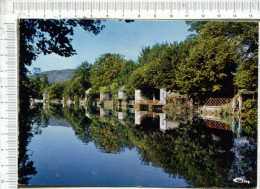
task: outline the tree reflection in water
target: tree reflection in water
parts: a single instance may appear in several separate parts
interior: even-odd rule
[[[20,168],[19,173],[19,179],[20,183],[28,183],[29,176],[37,173],[33,166],[33,162],[29,161],[28,154],[26,148],[33,134],[30,131],[33,124],[46,126],[50,118],[66,120],[73,128],[75,133],[81,141],[85,143],[92,142],[104,153],[122,153],[126,148],[131,149],[136,148],[140,156],[140,160],[142,164],[148,164],[157,167],[161,167],[165,173],[174,178],[179,177],[185,179],[188,184],[193,187],[249,187],[256,186],[256,138],[253,137],[241,140],[233,137],[232,131],[220,130],[212,128],[206,127],[204,121],[196,117],[187,122],[180,122],[178,128],[167,130],[161,133],[159,125],[159,118],[143,117],[139,125],[135,124],[135,116],[133,113],[125,112],[123,121],[118,119],[119,116],[117,111],[113,110],[101,114],[95,109],[79,107],[79,106],[63,107],[59,106],[49,106],[47,111],[36,109],[30,110],[29,117],[24,116],[22,132],[20,139],[19,164]],[[249,185],[242,185],[233,182],[233,179],[240,176],[244,176],[252,183]],[[39,127],[36,133],[41,133]],[[23,141],[26,137],[27,141]]]
[[[30,142],[32,137],[33,137],[32,128],[35,123],[39,123],[40,119],[39,120],[40,113],[39,108],[35,108],[31,110],[27,108],[20,107],[19,122],[19,147],[18,162],[19,168],[18,172],[19,180],[18,179],[19,184],[28,184],[28,183],[31,178],[31,176],[37,174],[36,168],[34,166],[34,162],[30,160],[30,153],[27,147]]]

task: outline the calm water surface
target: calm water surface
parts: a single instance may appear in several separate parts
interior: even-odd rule
[[[234,122],[230,124],[211,120],[201,119],[197,116],[177,117],[170,117],[163,113],[157,113],[131,110],[123,111],[96,109],[91,110],[76,106],[71,108],[58,106],[50,106],[46,107],[35,107],[25,114],[20,121],[19,162],[19,184],[39,185],[74,186],[134,186],[157,187],[251,187],[256,186],[256,137],[251,134],[244,133],[241,123]],[[233,182],[234,178],[242,176],[252,184],[238,184]]]

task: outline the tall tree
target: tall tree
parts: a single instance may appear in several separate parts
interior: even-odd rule
[[[152,61],[157,58],[168,45],[167,43],[163,43],[161,44],[157,43],[151,47],[150,46],[142,48],[140,54],[138,58],[138,63],[142,66],[143,66],[150,63]]]
[[[41,70],[38,68],[34,68],[33,71],[32,75],[30,75],[29,80],[29,84],[30,92],[29,94],[32,98],[36,98],[41,99],[42,97],[43,92],[49,87],[49,84],[48,79],[46,74],[40,74]]]
[[[77,67],[77,69],[75,70],[73,75],[72,78],[73,79],[79,78],[81,84],[84,88],[85,90],[89,88],[90,88],[91,85],[90,80],[90,71],[92,66],[86,61],[82,63],[81,64],[81,65]]]
[[[233,76],[232,72],[235,72],[236,68],[236,53],[233,49],[235,44],[229,42],[222,36],[215,38],[206,38],[199,36],[195,39],[197,44],[191,47],[188,55],[179,67],[179,72],[177,72],[176,82],[178,83],[181,92],[186,94],[195,100],[203,100],[209,97],[216,95],[220,98],[220,95],[227,95],[225,97],[233,97]]]
[[[236,46],[233,50],[237,52],[238,59],[237,62],[237,68],[236,73],[234,79],[234,84],[238,89],[251,90],[257,90],[258,76],[258,31],[259,31],[258,27],[258,23],[254,22],[199,22],[195,21],[186,23],[190,26],[189,30],[197,32],[197,36],[198,35],[206,37],[211,38],[223,36],[230,42],[235,42]]]
[[[56,83],[52,84],[48,89],[49,97],[51,99],[62,99],[62,96],[64,88],[64,83]]]
[[[96,35],[102,30],[104,26],[102,25],[100,20],[63,20],[55,19],[57,20],[43,19],[20,19],[19,23],[20,33],[20,46],[19,69],[19,84],[20,88],[19,93],[19,97],[20,103],[23,103],[23,106],[28,105],[29,101],[29,95],[30,91],[29,84],[29,79],[27,76],[28,71],[27,66],[31,65],[33,60],[35,60],[41,54],[49,54],[54,53],[61,56],[68,57],[76,54],[76,52],[71,45],[72,37],[74,33],[74,29],[77,25],[81,27],[87,32],[92,33]]]
[[[112,85],[116,78],[120,76],[120,72],[123,66],[126,62],[121,55],[117,54],[111,54],[107,54],[101,55],[95,62],[90,72],[91,83],[93,91],[97,93],[101,90],[102,87],[109,87]]]
[[[83,97],[85,94],[85,89],[82,83],[81,84],[82,78],[78,77],[74,78],[72,78],[66,82],[64,83],[64,87],[63,96],[72,98],[72,100],[75,96],[79,97]]]
[[[133,88],[142,90],[143,94],[147,95],[151,93],[155,93],[161,88],[165,88],[173,90],[178,88],[178,87],[175,81],[176,73],[179,64],[180,64],[179,50],[179,46],[176,42],[170,45],[166,44],[156,44],[151,47],[147,47],[143,48],[140,54],[139,59],[139,63],[140,67],[134,71],[130,78],[129,77],[129,82],[127,86],[127,95],[133,97]]]

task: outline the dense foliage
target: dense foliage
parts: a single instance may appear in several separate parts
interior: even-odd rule
[[[177,91],[181,94],[184,94],[193,99],[193,103],[200,103],[209,97],[233,97],[238,90],[257,90],[257,75],[258,67],[257,63],[258,55],[258,27],[257,23],[227,22],[186,22],[190,26],[189,30],[195,32],[184,41],[178,42],[157,44],[142,48],[137,62],[129,61],[125,60],[123,56],[118,54],[104,54],[97,58],[93,65],[86,62],[82,63],[75,71],[72,77],[64,83],[64,89],[61,95],[72,99],[85,96],[85,91],[91,88],[89,96],[98,98],[100,93],[107,92],[115,96],[117,92],[123,85],[128,99],[134,99],[134,90],[139,88],[148,99],[158,96],[158,90],[162,88],[173,91]],[[43,53],[49,53],[49,50],[44,50]],[[45,37],[43,44],[47,43]],[[96,24],[100,27],[98,22],[91,24]],[[42,90],[37,89],[36,91],[42,92]],[[75,52],[71,50],[71,55]],[[63,56],[67,56],[65,51]],[[52,88],[58,86],[54,85]],[[41,96],[36,94],[34,96]]]
[[[35,99],[41,99],[42,97],[43,92],[49,87],[49,83],[47,75],[38,73],[41,71],[38,69],[34,69],[34,72],[29,79],[29,84],[30,92],[29,94],[31,98]]]
[[[212,39],[217,38],[222,36],[226,38],[229,45],[233,43],[235,45],[233,50],[237,57],[236,64],[237,64],[236,69],[235,76],[234,80],[235,80],[234,84],[238,89],[251,90],[256,90],[257,88],[258,62],[257,64],[258,56],[258,40],[259,42],[258,35],[259,28],[257,22],[188,22],[190,27],[190,31],[196,31],[198,37],[200,36],[204,37],[208,37],[208,39]]]
[[[248,133],[255,133],[257,130],[257,120],[258,112],[257,101],[255,100],[248,99],[243,105],[244,110],[243,119],[243,124],[244,130]]]
[[[41,54],[47,55],[48,54],[54,53],[60,56],[68,57],[76,54],[76,52],[73,48],[71,44],[72,38],[74,34],[74,28],[78,26],[82,28],[87,32],[92,33],[96,35],[102,30],[104,26],[102,25],[100,20],[86,20],[78,19],[69,20],[55,19],[57,20],[49,19],[20,19],[19,22],[20,35],[19,38],[20,45],[19,68],[19,101],[22,106],[29,106],[29,98],[31,91],[30,81],[28,75],[28,66],[31,66],[33,60],[35,60]]]
[[[187,126],[170,132],[162,133],[153,128],[151,124],[146,124],[152,127],[138,126],[133,126],[133,116],[127,117],[123,126],[115,117],[105,118],[95,115],[90,115],[91,121],[85,116],[86,112],[78,107],[74,109],[66,108],[62,110],[51,107],[46,111],[40,113],[35,109],[28,109],[29,97],[41,99],[43,91],[48,90],[49,98],[58,99],[69,97],[74,100],[85,95],[85,91],[91,88],[92,96],[98,96],[100,92],[109,92],[114,95],[120,87],[125,86],[126,95],[128,99],[134,99],[134,89],[141,89],[145,95],[155,94],[161,87],[170,90],[175,90],[192,98],[194,103],[202,101],[208,97],[234,97],[234,89],[257,91],[258,61],[258,23],[232,22],[188,22],[191,31],[196,32],[184,41],[159,44],[142,48],[137,62],[125,60],[123,56],[118,54],[104,54],[97,58],[93,65],[84,61],[74,72],[71,78],[65,82],[49,85],[46,75],[35,73],[30,77],[27,68],[41,53],[46,54],[54,53],[66,57],[77,54],[71,45],[74,28],[79,25],[88,32],[98,34],[103,28],[99,20],[20,20],[20,35],[19,88],[20,105],[19,126],[19,173],[20,183],[27,183],[30,178],[28,175],[33,175],[37,173],[26,152],[28,144],[32,136],[31,130],[35,125],[47,125],[50,118],[64,119],[73,126],[75,132],[81,140],[87,143],[91,141],[102,151],[108,153],[119,153],[126,148],[130,149],[135,145],[141,157],[142,163],[151,163],[155,166],[162,167],[165,172],[172,176],[181,176],[194,186],[206,187],[219,186],[223,187],[236,186],[232,181],[230,174],[234,174],[236,165],[230,166],[235,157],[230,150],[232,143],[232,133],[228,132],[221,138],[218,132],[206,128],[197,120]],[[244,122],[248,131],[255,130],[256,122],[250,120],[257,120],[257,104],[253,101],[249,101],[244,104],[245,108]],[[249,169],[246,176],[252,181],[256,180]],[[241,162],[245,165],[250,164],[256,167],[256,161],[252,160],[248,162]],[[248,156],[255,155],[256,151],[252,149]],[[229,183],[225,184],[223,178],[229,179]],[[29,117],[34,115],[40,115],[40,117]],[[40,128],[36,133],[40,133]],[[232,158],[227,159],[227,155]],[[200,128],[194,131],[196,127]]]
[[[122,55],[116,54],[104,54],[99,57],[95,62],[90,72],[91,88],[92,86],[93,92],[98,93],[105,87],[106,87],[108,91],[112,93],[116,93],[117,89],[118,89],[127,83],[130,75],[135,67],[135,63],[132,61],[126,61],[123,57]]]
[[[76,97],[74,96],[80,97],[84,97],[85,95],[85,90],[89,88],[90,88],[91,84],[90,83],[90,73],[91,65],[87,62],[83,62],[82,64],[75,69],[74,73],[70,79],[64,83],[65,87],[62,95],[73,99]]]

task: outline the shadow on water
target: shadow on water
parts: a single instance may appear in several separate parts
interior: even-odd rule
[[[62,107],[61,105],[49,106],[45,105],[44,109],[37,107],[23,114],[20,124],[19,147],[19,184],[29,184],[30,176],[37,174],[37,168],[33,167],[33,163],[30,159],[30,155],[27,146],[33,136],[41,133],[41,128],[49,125],[51,120],[65,120],[73,129],[75,134],[83,143],[87,144],[92,141],[98,149],[103,153],[111,153],[116,154],[123,153],[125,149],[136,149],[140,156],[141,164],[159,167],[172,178],[180,178],[185,179],[186,183],[191,187],[251,187],[256,186],[256,165],[257,159],[256,152],[256,136],[247,135],[241,131],[238,136],[239,123],[233,123],[233,125],[222,124],[217,121],[200,119],[198,116],[188,117],[176,120],[171,119],[164,113],[141,111],[131,109],[118,111],[114,109],[107,109],[91,107],[73,106],[71,105]],[[252,183],[250,184],[240,184],[233,182],[233,179],[241,176]]]

